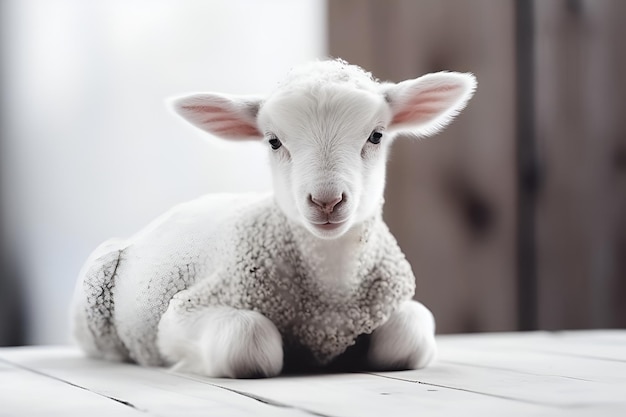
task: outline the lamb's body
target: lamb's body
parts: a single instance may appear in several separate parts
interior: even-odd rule
[[[87,299],[88,334],[94,339],[91,351],[94,355],[134,360],[143,365],[161,365],[165,363],[157,346],[157,329],[161,317],[168,307],[182,311],[214,306],[224,306],[257,311],[274,323],[283,337],[286,356],[293,349],[300,352],[304,346],[321,365],[343,353],[361,334],[368,334],[385,322],[401,303],[411,298],[414,292],[414,276],[408,263],[379,214],[341,238],[331,250],[338,259],[315,259],[315,254],[323,255],[319,246],[326,244],[286,218],[276,206],[272,196],[206,196],[206,197],[178,206],[157,220],[144,231],[125,242],[118,242],[85,265],[83,284],[91,296]],[[101,288],[111,292],[111,303]],[[103,314],[111,320],[98,320]]]
[[[267,98],[208,93],[179,98],[173,106],[180,115],[199,128],[226,139],[263,140],[269,147],[275,194],[266,196],[208,196],[173,209],[133,238],[106,242],[87,260],[77,288],[74,315],[75,334],[82,347],[91,355],[118,360],[132,359],[143,365],[173,364],[185,370],[213,376],[277,375],[293,351],[321,366],[342,354],[361,334],[371,334],[365,360],[368,369],[405,369],[425,366],[436,353],[433,315],[422,305],[412,300],[415,276],[381,217],[387,152],[398,131],[416,136],[433,134],[451,120],[471,97],[476,82],[470,74],[438,73],[399,83],[380,83],[360,68],[338,60],[317,62],[296,70]]]

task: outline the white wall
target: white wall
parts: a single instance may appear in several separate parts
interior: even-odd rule
[[[101,241],[111,236],[128,236],[169,207],[207,192],[262,190],[270,189],[269,172],[265,165],[266,151],[260,144],[223,145],[186,126],[165,109],[164,98],[197,90],[237,93],[261,93],[269,91],[292,65],[325,55],[325,2],[316,0],[227,0],[217,1],[99,0],[5,0],[3,13],[4,51],[4,120],[1,165],[4,190],[3,201],[9,242],[17,256],[15,261],[24,278],[29,311],[28,343],[61,343],[68,340],[67,309],[78,270],[90,251]]]

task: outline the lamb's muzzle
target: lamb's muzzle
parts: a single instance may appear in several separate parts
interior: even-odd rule
[[[258,140],[267,144],[274,183],[273,195],[210,195],[176,207],[130,239],[106,242],[93,253],[81,271],[74,301],[73,318],[75,338],[89,355],[118,360],[133,360],[143,365],[173,365],[182,370],[213,376],[241,377],[277,375],[285,364],[323,366],[342,359],[360,335],[371,335],[369,349],[363,358],[363,368],[381,370],[425,367],[436,355],[434,316],[421,304],[412,300],[416,283],[410,266],[381,217],[388,149],[397,136],[419,137],[432,135],[444,127],[463,109],[477,85],[472,74],[441,72],[398,83],[381,83],[368,73],[341,60],[315,62],[293,70],[272,94],[263,97],[202,93],[181,97],[172,102],[174,110],[194,126],[227,140]]]

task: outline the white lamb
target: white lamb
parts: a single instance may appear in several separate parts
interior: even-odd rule
[[[286,366],[323,366],[360,356],[364,370],[416,369],[425,366],[435,357],[434,320],[429,310],[413,299],[415,285],[412,270],[381,217],[388,149],[397,133],[418,137],[434,134],[450,122],[472,96],[476,83],[471,74],[441,72],[398,83],[380,83],[364,70],[340,60],[317,62],[292,70],[285,81],[267,98],[233,96],[212,93],[187,96],[173,101],[174,111],[199,128],[226,139],[265,141],[269,149],[275,191],[274,195],[211,195],[177,206],[130,239],[105,241],[90,257],[81,271],[73,309],[74,336],[88,355],[115,360],[131,360],[147,366],[173,365],[182,370],[217,377],[275,376]],[[351,348],[358,340],[363,349]]]

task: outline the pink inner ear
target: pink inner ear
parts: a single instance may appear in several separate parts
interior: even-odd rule
[[[455,85],[447,84],[427,88],[413,95],[407,100],[400,104],[393,119],[392,124],[415,123],[419,123],[428,122],[447,110],[456,100],[459,96],[462,85]]]
[[[197,125],[210,132],[223,137],[236,138],[240,137],[245,138],[261,136],[261,134],[252,120],[244,116],[241,111],[225,108],[219,106],[209,105],[194,104],[181,106],[189,115],[193,115],[192,117]]]
[[[221,136],[232,137],[236,137],[247,138],[261,136],[261,134],[255,126],[237,124],[239,125],[228,125],[216,128],[212,131]]]

